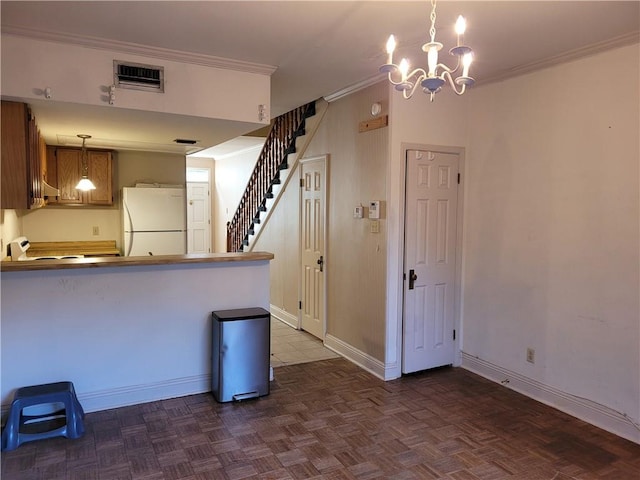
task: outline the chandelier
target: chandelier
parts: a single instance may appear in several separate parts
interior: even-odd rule
[[[419,68],[409,71],[410,67],[409,63],[404,57],[399,65],[393,64],[393,55],[396,45],[394,36],[390,35],[386,45],[386,51],[388,55],[387,63],[380,67],[380,72],[388,74],[389,81],[394,85],[396,90],[402,91],[404,99],[410,99],[420,85],[424,93],[430,95],[430,101],[433,101],[435,94],[441,91],[443,85],[448,81],[454,92],[458,95],[464,94],[467,86],[471,86],[476,82],[469,74],[469,68],[473,59],[472,49],[463,44],[466,27],[466,22],[462,15],[458,17],[455,26],[457,37],[457,45],[450,50],[451,54],[457,57],[457,66],[452,69],[443,64],[438,62],[438,52],[443,48],[443,44],[435,41],[436,0],[431,0],[431,14],[430,41],[422,46],[422,50],[427,53],[428,70]],[[462,65],[462,74],[454,79],[453,76]]]

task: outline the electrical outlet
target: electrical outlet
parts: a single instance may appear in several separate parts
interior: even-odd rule
[[[535,351],[534,349],[529,347],[526,351],[526,358],[527,362],[534,364],[535,362]]]
[[[93,234],[94,236],[98,236],[100,233],[100,231],[99,226],[93,226]]]

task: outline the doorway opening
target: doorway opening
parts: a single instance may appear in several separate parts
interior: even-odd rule
[[[211,181],[211,170],[208,168],[202,168],[188,167],[186,174],[187,196],[186,194],[187,226],[187,253],[211,253],[211,191],[210,187]]]
[[[462,203],[461,172],[463,165],[464,150],[456,147],[412,146],[404,150],[405,166],[404,272],[402,336],[402,370],[403,374],[459,363],[459,321],[462,219]]]
[[[302,159],[300,163],[300,270],[300,302],[299,325],[301,329],[324,341],[326,329],[325,309],[326,297],[326,239],[327,221],[326,217],[327,183],[327,173],[328,155]]]

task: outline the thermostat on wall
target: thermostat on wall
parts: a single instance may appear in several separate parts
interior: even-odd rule
[[[380,217],[380,201],[371,201],[369,205],[369,209],[368,214],[369,219],[379,219]]]

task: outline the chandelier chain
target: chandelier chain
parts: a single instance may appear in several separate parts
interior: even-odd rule
[[[432,10],[430,16],[431,24],[430,31],[431,43],[435,42],[436,28],[435,30],[436,14],[436,0],[431,0],[432,8]]]

